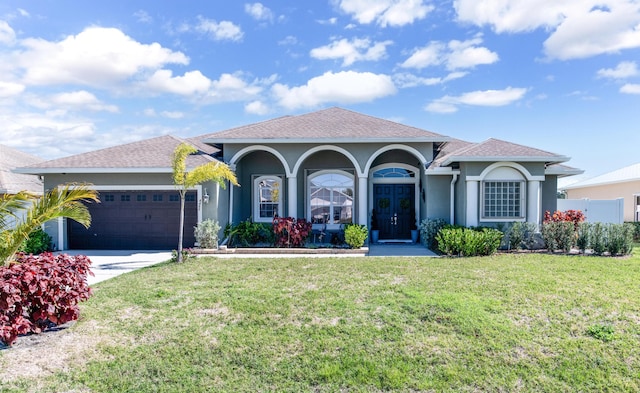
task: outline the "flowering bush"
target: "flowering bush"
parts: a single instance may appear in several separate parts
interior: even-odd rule
[[[585,217],[581,211],[577,210],[568,210],[564,212],[560,211],[556,211],[552,214],[548,211],[545,212],[542,230],[542,235],[545,242],[546,246],[549,251],[562,250],[567,253],[577,244],[579,225],[584,221]]]
[[[89,298],[91,294],[91,290],[87,282],[87,274],[94,275],[89,269],[91,262],[87,256],[54,255],[50,253],[44,253],[36,256],[32,255],[18,254],[15,263],[7,267],[0,267],[0,341],[8,345],[12,345],[20,334],[39,333],[51,326],[60,325],[77,319],[79,315],[78,303]]]

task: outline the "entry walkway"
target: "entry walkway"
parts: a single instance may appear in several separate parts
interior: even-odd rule
[[[419,256],[435,257],[439,256],[421,244],[393,243],[379,243],[377,244],[370,244],[368,256],[401,256],[408,257]]]

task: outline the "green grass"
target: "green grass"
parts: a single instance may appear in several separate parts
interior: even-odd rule
[[[640,257],[611,258],[526,254],[509,254],[480,258],[334,258],[230,259],[200,258],[180,265],[166,264],[139,271],[96,285],[94,297],[83,305],[81,320],[68,331],[94,338],[95,347],[70,369],[38,381],[38,391],[111,392],[260,392],[481,391],[612,391],[640,391]],[[17,380],[1,386],[8,391],[29,391],[33,380]],[[0,354],[0,364],[11,359],[11,349]]]

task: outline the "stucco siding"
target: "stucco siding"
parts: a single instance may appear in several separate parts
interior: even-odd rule
[[[434,175],[430,176],[426,176],[426,180],[424,186],[425,191],[426,207],[425,218],[432,219],[443,219],[449,222],[450,220],[450,187],[452,176],[442,175]]]
[[[540,223],[543,220],[545,211],[553,212],[557,210],[557,176],[546,176],[545,181],[541,185],[541,195],[542,199],[541,208],[541,212]]]

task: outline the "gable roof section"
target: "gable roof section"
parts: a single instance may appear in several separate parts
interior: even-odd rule
[[[139,141],[48,161],[18,169],[19,172],[40,174],[47,173],[121,173],[128,172],[132,173],[145,172],[168,173],[172,172],[171,158],[176,147],[185,142],[192,144],[199,152],[187,157],[187,167],[194,167],[215,160],[212,156],[218,149],[202,143],[194,138],[185,140],[169,135]]]
[[[558,163],[568,161],[569,157],[563,156],[553,153],[497,139],[492,138],[480,143],[467,145],[461,144],[459,149],[448,153],[440,159],[439,164],[443,166],[449,165],[455,162],[481,162],[504,161],[533,162]]]
[[[638,163],[625,167],[588,179],[574,183],[563,188],[565,189],[574,189],[611,184],[636,181],[640,181],[640,163]]]
[[[295,116],[286,116],[206,135],[202,138],[205,143],[219,144],[224,143],[263,143],[267,142],[290,143],[337,142],[347,143],[395,142],[440,142],[449,140],[450,138],[439,134],[387,120],[339,108],[334,107],[314,112]]]
[[[12,172],[15,168],[26,165],[35,164],[44,161],[40,158],[0,144],[0,194],[14,194],[20,191],[27,191],[39,194],[43,193],[43,184],[37,176],[16,173]]]

